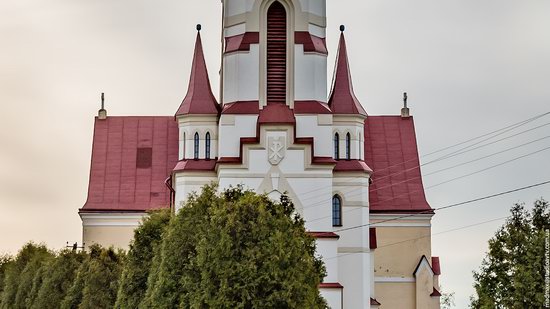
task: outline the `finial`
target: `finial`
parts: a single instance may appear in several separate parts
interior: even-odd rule
[[[410,116],[410,110],[407,105],[408,105],[408,96],[406,92],[403,93],[403,98],[404,106],[401,110],[401,117],[404,118],[409,118]]]
[[[201,31],[202,27],[201,24],[197,24],[196,26],[196,30],[198,31]]]
[[[345,31],[345,25],[340,25],[340,31],[343,32]]]
[[[105,99],[104,93],[101,93],[101,108],[98,112],[98,119],[103,120],[105,120],[107,117],[107,112],[104,107]]]

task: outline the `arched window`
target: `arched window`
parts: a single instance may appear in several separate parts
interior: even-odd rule
[[[338,160],[339,158],[339,134],[337,133],[335,133],[334,138],[334,159]]]
[[[211,142],[210,133],[208,132],[206,133],[205,146],[205,157],[207,160],[210,159],[211,146]]]
[[[342,203],[341,199],[338,195],[334,195],[332,199],[332,220],[333,226],[342,226]]]
[[[285,8],[279,1],[275,1],[269,8],[267,14],[267,103],[286,103],[286,96],[287,52],[287,14]]]
[[[182,152],[182,158],[180,159],[185,160],[186,156],[186,152],[185,154],[186,148],[186,134],[184,131],[183,135],[183,139]]]
[[[351,138],[350,133],[347,133],[346,136],[346,160],[350,160],[351,156]]]
[[[199,159],[199,134],[197,133],[195,133],[194,138],[194,158],[195,160]]]
[[[361,133],[358,133],[358,145],[359,155],[358,159],[361,160],[363,159],[363,153],[361,139]]]

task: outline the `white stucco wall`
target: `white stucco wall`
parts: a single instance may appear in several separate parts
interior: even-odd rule
[[[328,56],[316,53],[304,53],[303,45],[299,44],[295,46],[295,100],[314,100],[323,102],[327,102],[327,57]]]
[[[297,137],[314,137],[314,152],[316,156],[323,157],[332,157],[333,152],[332,151],[332,115],[296,115],[296,132]]]
[[[220,119],[219,136],[219,157],[238,157],[240,152],[240,137],[255,137],[256,133],[257,115],[222,115]]]
[[[250,51],[229,53],[224,56],[223,69],[223,76],[224,80],[223,87],[223,104],[239,101],[255,101],[259,100],[259,86],[260,82],[259,73],[259,58],[260,56],[258,44],[252,44],[250,47]]]

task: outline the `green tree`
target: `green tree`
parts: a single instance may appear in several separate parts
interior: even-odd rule
[[[535,202],[532,211],[527,211],[523,204],[517,204],[512,207],[510,216],[505,223],[489,241],[489,251],[481,266],[480,270],[474,273],[476,296],[471,298],[471,308],[495,309],[506,308],[544,308],[544,281],[545,231],[550,230],[550,207],[547,201],[541,199]]]
[[[266,195],[259,195],[241,188],[232,188],[218,194],[216,186],[206,186],[200,195],[192,196],[170,224],[160,250],[160,259],[156,260],[150,275],[151,280],[146,298],[141,307],[198,308],[326,308],[326,303],[319,293],[318,286],[325,275],[325,269],[321,259],[315,256],[315,240],[306,233],[303,219],[296,215],[294,206],[285,195],[279,203],[272,202]]]
[[[4,288],[4,284],[5,274],[8,267],[13,261],[12,257],[8,255],[0,255],[0,306],[2,303],[2,297]]]
[[[53,258],[53,254],[43,245],[37,245],[32,243],[28,243],[20,250],[13,262],[8,263],[4,276],[4,290],[1,298],[2,300],[0,308],[4,309],[21,308],[26,308],[28,304],[32,302],[32,289],[35,282],[35,277],[44,263]]]
[[[70,287],[71,287],[76,277],[77,272],[87,255],[86,253],[72,250],[62,250],[57,256],[57,257],[44,266],[42,270],[45,275],[41,285],[32,304],[29,308],[38,309],[50,309],[59,308]]]
[[[115,308],[137,308],[143,299],[147,290],[147,282],[153,259],[155,253],[162,240],[162,236],[170,220],[171,215],[170,210],[166,209],[153,212],[143,220],[142,224],[134,231],[134,238],[130,246],[119,287]]]
[[[95,308],[110,308],[114,306],[118,289],[118,283],[123,268],[124,256],[123,252],[117,252],[112,248],[103,248],[97,245],[90,246],[89,255],[80,266],[75,279],[73,283],[61,305],[61,308],[71,309],[76,308],[82,309]]]

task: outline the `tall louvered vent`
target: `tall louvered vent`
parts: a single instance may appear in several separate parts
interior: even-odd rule
[[[268,11],[267,26],[267,104],[279,103],[286,104],[286,57],[287,21],[285,9],[280,2],[276,1],[270,7]]]

